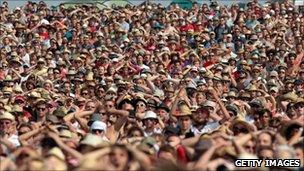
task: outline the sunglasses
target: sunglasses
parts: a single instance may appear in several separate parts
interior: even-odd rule
[[[107,108],[112,108],[114,106],[112,105],[106,105]]]
[[[136,107],[145,107],[145,105],[143,104],[137,104]]]
[[[47,108],[39,107],[41,108],[37,108],[38,111],[43,111]]]
[[[247,149],[253,149],[254,151],[255,147],[253,146],[248,145],[244,147]]]
[[[303,108],[304,106],[303,104],[299,105],[295,105],[294,108],[297,109]]]
[[[99,134],[103,132],[103,130],[95,129],[94,130],[93,128],[92,133],[96,134],[100,133]]]
[[[83,92],[82,95],[88,95],[88,93],[87,92]]]

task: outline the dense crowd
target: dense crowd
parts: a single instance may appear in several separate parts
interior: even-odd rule
[[[8,2],[2,2],[0,9],[0,145],[0,170],[178,170],[236,170],[234,162],[237,159],[300,159],[303,167],[304,83],[304,15],[289,1],[260,4],[256,0],[248,2],[243,8],[236,4],[225,6],[215,1],[207,5],[194,3],[191,9],[185,10],[175,4],[165,7],[159,4],[144,4],[136,6],[115,7],[99,9],[97,6],[89,4],[66,7],[62,4],[55,8],[50,8],[42,1],[38,3],[30,2],[14,9],[8,9]],[[300,170],[300,168],[263,168],[241,168],[245,170]]]

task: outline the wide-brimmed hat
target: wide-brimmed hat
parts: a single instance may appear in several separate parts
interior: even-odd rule
[[[6,82],[12,82],[13,80],[12,76],[11,75],[7,75],[4,79],[3,81]]]
[[[216,103],[212,101],[208,100],[201,106],[205,108],[206,107],[212,107],[215,111],[216,107]]]
[[[296,102],[298,98],[297,94],[296,94],[293,92],[289,92],[281,96],[281,98],[283,101],[287,101]]]
[[[256,130],[255,129],[254,126],[247,122],[242,118],[240,117],[236,117],[231,123],[229,126],[229,128],[232,132],[233,130],[233,129],[236,125],[240,124],[244,126],[247,130],[248,132],[252,132]]]
[[[6,120],[15,121],[15,119],[14,115],[10,114],[12,113],[6,112],[2,112],[4,113],[0,114],[0,120]]]
[[[110,143],[103,140],[101,136],[93,135],[95,134],[88,133],[80,143],[80,145],[87,145],[95,148],[108,146]]]
[[[140,101],[144,103],[146,105],[147,105],[147,101],[142,94],[139,94],[134,101],[134,105],[135,105]]]
[[[236,98],[236,92],[234,91],[229,91],[227,97],[227,98],[232,97]]]
[[[67,110],[64,106],[62,106],[58,107],[55,111],[54,109],[53,114],[54,115],[58,117],[62,117],[66,116],[68,111]]]
[[[143,119],[143,120],[150,119],[158,120],[157,114],[155,112],[151,111],[147,111],[146,113],[145,111],[145,115]]]
[[[185,104],[181,104],[180,106],[179,104],[179,108],[178,106],[179,110],[178,113],[177,113],[173,116],[177,117],[188,116],[192,117],[192,113],[190,107]]]

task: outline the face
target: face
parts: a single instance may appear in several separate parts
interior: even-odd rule
[[[304,115],[304,104],[302,103],[298,104],[297,103],[294,107],[296,114],[300,116],[303,115]]]
[[[140,131],[139,130],[135,130],[131,132],[130,137],[142,137],[142,135]]]
[[[246,152],[251,153],[249,154],[254,154],[255,152],[255,146],[253,141],[251,140],[247,142],[244,147],[245,147]]]
[[[46,104],[40,104],[36,107],[37,111],[37,112],[39,116],[40,117],[44,117],[45,116],[47,112],[47,108]]]
[[[258,155],[260,159],[273,159],[274,155],[273,151],[269,149],[264,149],[260,151]]]
[[[118,147],[114,147],[111,152],[109,158],[110,156],[110,161],[113,166],[118,170],[123,170],[126,166],[129,159],[128,154],[126,150]]]
[[[88,90],[83,90],[81,93],[82,96],[87,99],[90,97]]]
[[[94,102],[88,102],[85,107],[85,110],[88,111],[95,111],[96,110],[96,106]]]
[[[146,110],[146,106],[144,102],[140,101],[136,104],[136,111],[140,112],[144,112]]]
[[[109,109],[116,107],[114,105],[114,102],[112,101],[106,101],[105,104],[106,108],[110,108]]]
[[[194,117],[194,121],[198,123],[202,123],[206,122],[209,117],[209,111],[206,109],[198,109],[195,114]]]
[[[146,128],[150,128],[150,129],[155,127],[155,126],[157,122],[156,123],[156,119],[150,118],[144,120],[144,124]]]
[[[102,130],[95,129],[91,130],[91,133],[95,135],[103,137],[105,133],[104,132],[103,130]]]
[[[304,152],[302,148],[296,148],[295,151],[296,158],[302,160],[303,162],[304,156]]]
[[[269,123],[270,117],[268,113],[264,113],[263,115],[259,116],[259,123],[263,125],[263,126],[267,126]]]
[[[0,120],[0,130],[4,131],[2,132],[6,134],[11,132],[13,126],[13,122],[12,121],[7,119],[2,119],[4,120]]]
[[[182,117],[178,117],[180,118],[178,119],[182,130],[188,130],[191,126],[191,122],[192,124],[191,119],[189,116],[180,116]]]
[[[158,109],[157,111],[157,115],[161,117],[159,118],[163,118],[162,119],[167,117],[168,115],[167,111],[163,109]]]
[[[272,144],[272,140],[270,135],[266,133],[261,133],[258,137],[257,141],[257,145],[260,146],[271,146]]]

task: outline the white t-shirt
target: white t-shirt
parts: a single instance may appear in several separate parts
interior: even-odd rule
[[[219,127],[221,125],[217,122],[209,122],[200,130],[197,128],[193,126],[192,128],[191,128],[195,135],[198,135],[211,132],[212,131],[213,131]]]
[[[8,142],[9,141],[16,147],[20,146],[21,145],[19,140],[19,136],[15,134],[14,134],[8,138]]]

